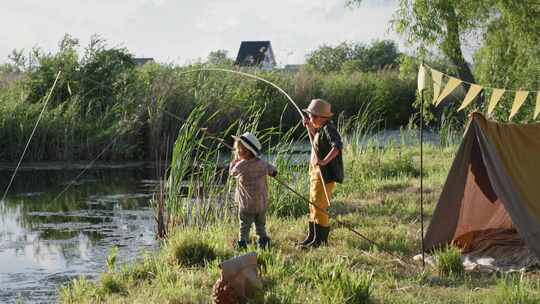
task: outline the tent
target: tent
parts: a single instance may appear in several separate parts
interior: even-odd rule
[[[520,250],[528,252],[537,260],[540,255],[540,123],[522,125],[497,123],[486,119],[482,114],[474,113],[450,170],[424,239],[426,250],[437,248],[451,243],[460,247],[464,253],[485,251],[496,248],[501,255],[507,255]]]

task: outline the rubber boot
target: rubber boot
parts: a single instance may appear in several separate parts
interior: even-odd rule
[[[315,239],[310,243],[304,246],[307,249],[320,247],[322,245],[327,245],[328,243],[328,239],[330,228],[331,227],[326,227],[316,224],[315,225]]]
[[[242,250],[247,249],[247,243],[245,241],[241,240],[237,242],[236,247],[237,250]]]
[[[270,238],[266,237],[261,237],[263,238],[259,238],[258,243],[258,249],[263,249],[261,250],[267,249],[270,245]]]
[[[310,221],[308,224],[308,234],[304,240],[300,242],[297,243],[297,246],[304,246],[312,242],[313,242],[315,235],[314,231],[315,223]]]

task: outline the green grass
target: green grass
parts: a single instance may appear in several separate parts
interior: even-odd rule
[[[539,277],[534,272],[502,279],[495,275],[463,272],[457,269],[457,254],[451,249],[439,253],[440,266],[422,269],[420,263],[412,261],[412,256],[420,252],[418,205],[418,150],[402,146],[380,149],[368,148],[358,155],[346,150],[347,179],[343,185],[338,185],[336,195],[331,210],[337,217],[377,243],[373,245],[331,221],[330,246],[306,252],[295,247],[294,242],[304,238],[307,218],[283,215],[277,212],[267,217],[267,229],[273,242],[270,250],[257,252],[264,288],[261,298],[252,303],[514,303],[537,303],[539,296]],[[238,225],[236,220],[210,223],[202,228],[186,227],[173,230],[157,255],[145,257],[133,265],[124,265],[115,272],[103,275],[116,284],[79,279],[60,290],[61,302],[69,303],[211,303],[211,288],[219,276],[219,262],[238,254],[233,246],[237,239]],[[425,202],[426,216],[429,220],[457,147],[451,146],[441,148],[428,145],[425,150]],[[290,172],[285,172],[286,179],[291,183],[294,177]],[[185,258],[196,263],[179,262]],[[183,245],[191,250],[179,250]],[[194,255],[192,248],[199,248]],[[256,250],[252,244],[249,250]],[[306,171],[297,175],[307,175]]]

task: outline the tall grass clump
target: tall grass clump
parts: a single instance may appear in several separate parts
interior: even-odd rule
[[[270,160],[278,171],[277,179],[284,182],[298,193],[302,194],[302,189],[309,189],[309,181],[307,177],[307,173],[308,169],[307,165],[308,161],[305,158],[305,153],[293,151],[295,142],[305,142],[307,133],[297,141],[292,135],[302,129],[301,125],[297,124],[295,128],[289,129],[287,132],[278,134],[277,142],[268,149],[268,153],[274,158]],[[296,195],[282,185],[277,181],[270,181],[269,200],[269,212],[279,217],[298,217],[307,214],[308,208],[306,201]]]
[[[170,256],[170,261],[186,267],[199,266],[203,266],[217,258],[216,250],[206,241],[191,235],[189,235],[178,240],[174,240],[168,244],[168,249]]]
[[[459,248],[452,246],[447,246],[447,247],[440,249],[435,252],[435,256],[437,260],[437,266],[438,272],[441,277],[459,277],[463,275],[465,271],[461,259],[461,252]]]
[[[316,268],[320,270],[315,275],[316,287],[321,295],[321,303],[330,304],[336,303],[351,304],[365,304],[370,303],[371,292],[373,291],[372,280],[373,273],[363,272],[359,274],[349,271],[348,267],[339,263],[336,265],[326,265]]]
[[[540,283],[537,278],[536,282],[532,282],[528,280],[524,280],[524,274],[523,272],[519,274],[505,274],[498,280],[495,291],[491,296],[486,299],[485,303],[502,304],[525,304],[540,303]]]
[[[167,184],[165,209],[169,217],[168,221],[173,227],[179,225],[204,227],[212,221],[227,219],[230,215],[227,196],[223,191],[222,186],[223,168],[219,168],[220,151],[217,145],[212,146],[203,128],[203,121],[211,119],[213,115],[207,115],[205,107],[197,107],[190,114],[182,125],[174,146]]]

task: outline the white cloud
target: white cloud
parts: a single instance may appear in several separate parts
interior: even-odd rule
[[[183,63],[198,58],[204,58],[211,50],[226,49],[233,58],[242,40],[271,40],[279,63],[296,63],[304,61],[306,53],[323,44],[336,44],[344,40],[366,42],[376,39],[396,39],[395,34],[388,34],[389,21],[397,5],[396,0],[366,0],[360,7],[352,9],[345,7],[346,0],[277,0],[270,2],[247,0],[209,0],[191,1],[153,0],[61,0],[49,1],[26,0],[4,3],[0,18],[0,61],[5,61],[12,49],[29,48],[38,45],[48,50],[55,49],[59,40],[66,31],[86,44],[92,34],[98,33],[113,45],[125,46],[137,56],[153,57],[160,61]]]

